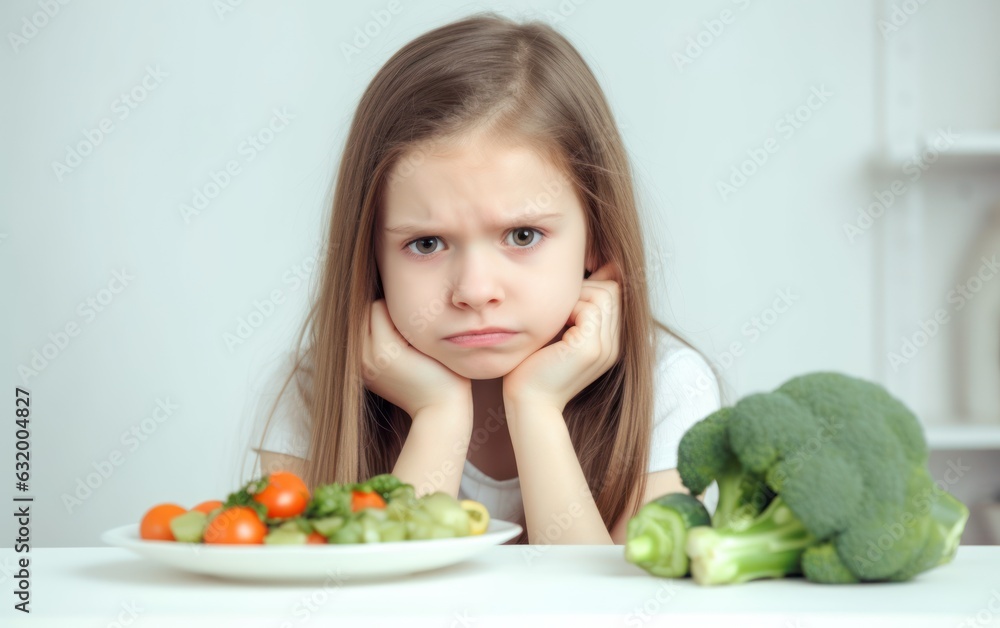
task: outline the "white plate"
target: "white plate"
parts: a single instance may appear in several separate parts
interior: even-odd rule
[[[110,545],[128,549],[148,558],[186,571],[247,580],[314,580],[318,579],[343,580],[402,575],[438,568],[460,562],[492,546],[501,544],[520,534],[522,527],[516,523],[491,519],[484,534],[455,538],[374,543],[314,545],[225,545],[142,540],[138,537],[139,524],[130,524],[108,530],[101,535],[101,540]]]

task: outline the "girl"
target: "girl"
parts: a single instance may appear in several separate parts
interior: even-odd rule
[[[329,482],[355,482],[389,471],[415,486],[418,496],[439,490],[485,503],[493,518],[516,521],[525,529],[514,543],[625,543],[625,525],[643,503],[670,491],[684,491],[675,468],[677,442],[689,426],[720,407],[717,378],[702,356],[650,315],[643,240],[625,148],[604,95],[586,63],[568,41],[544,23],[518,24],[494,14],[481,14],[432,30],[401,48],[379,71],[360,100],[340,163],[319,290],[269,414],[259,448],[262,474],[285,468],[300,473],[310,487]]]

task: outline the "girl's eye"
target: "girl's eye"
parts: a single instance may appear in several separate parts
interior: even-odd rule
[[[514,236],[515,247],[530,249],[531,247],[527,243],[535,241],[532,235],[536,233],[541,234],[537,229],[533,229],[530,227],[519,227],[516,229],[512,229],[510,233]],[[526,234],[529,242],[520,243],[520,238],[525,236]]]
[[[436,236],[428,236],[419,238],[411,241],[406,244],[407,253],[414,257],[425,257],[434,252],[434,248],[433,244],[439,240]],[[524,227],[520,227],[512,230],[508,233],[514,236],[514,247],[523,251],[531,250],[538,246],[538,242],[529,246],[517,244],[522,243],[526,240],[539,239],[544,235],[539,229]],[[532,233],[538,234],[539,238],[532,238]],[[412,248],[416,244],[416,249]]]
[[[435,251],[423,251],[422,253],[421,245],[425,245],[429,242],[436,242],[438,239],[432,236],[428,238],[419,238],[410,243],[406,245],[406,248],[413,250],[411,247],[415,244],[418,246],[416,255],[422,255],[425,253],[432,253]],[[433,243],[431,246],[432,250],[434,248]]]

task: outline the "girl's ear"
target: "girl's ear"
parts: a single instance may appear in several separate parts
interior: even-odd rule
[[[585,257],[585,268],[584,279],[587,279],[599,266],[598,260],[595,255],[591,254],[587,254]]]

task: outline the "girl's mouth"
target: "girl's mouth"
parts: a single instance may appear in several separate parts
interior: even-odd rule
[[[493,333],[477,334],[449,337],[447,340],[460,346],[474,347],[489,346],[499,344],[504,342],[515,336],[517,332],[504,332],[500,333]]]

